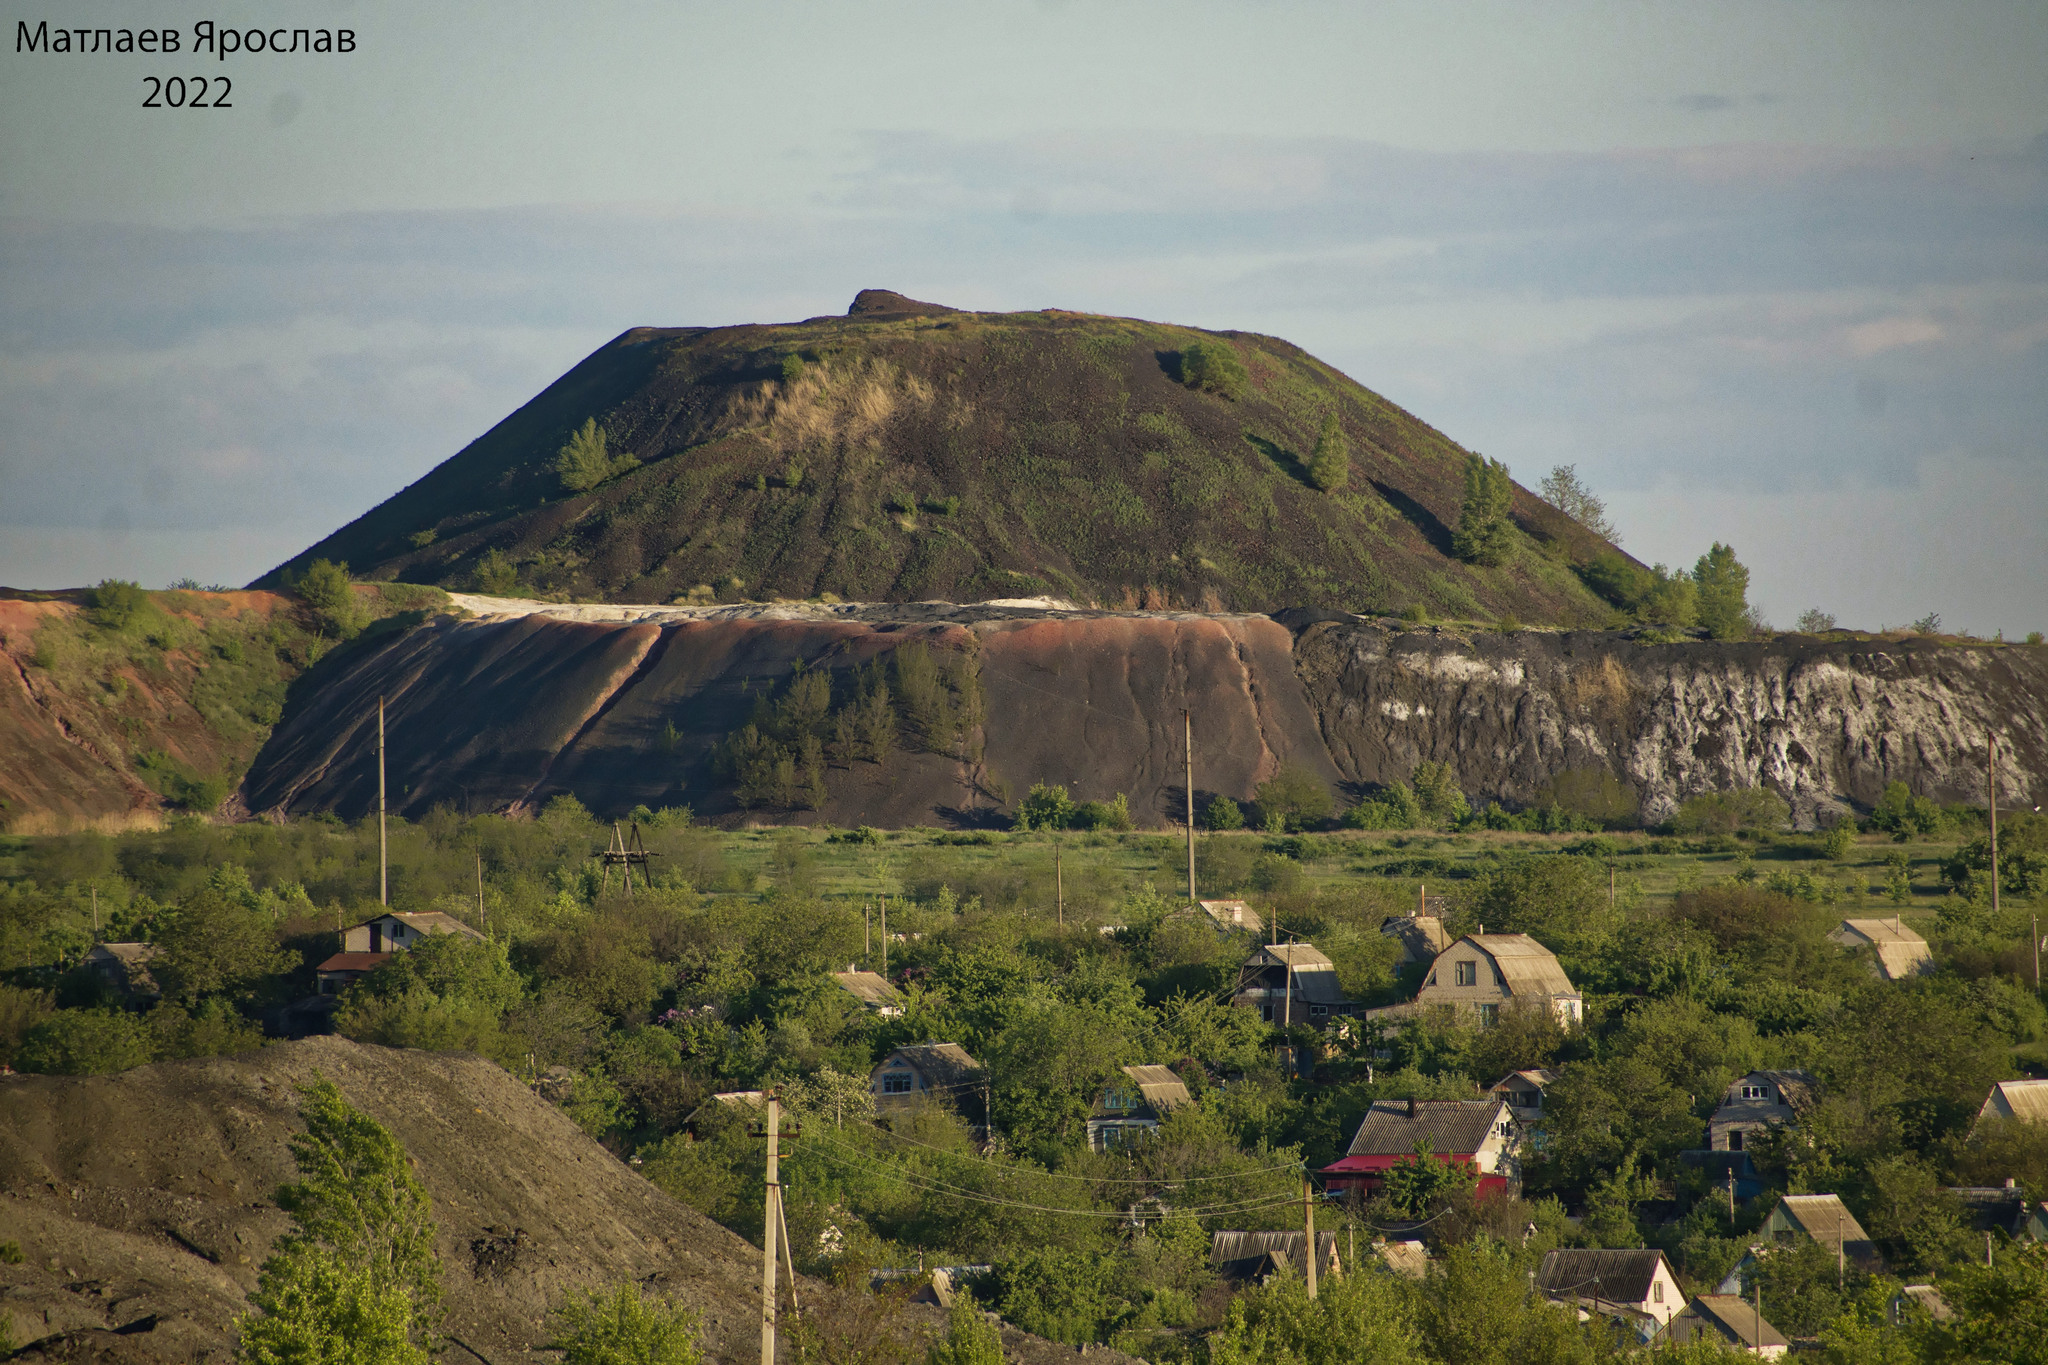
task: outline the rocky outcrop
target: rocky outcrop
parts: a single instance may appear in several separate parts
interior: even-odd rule
[[[881,765],[857,758],[830,767],[822,810],[764,816],[884,825],[993,823],[1034,782],[1061,783],[1082,800],[1126,793],[1141,824],[1170,822],[1184,812],[1182,709],[1193,715],[1198,800],[1215,792],[1241,799],[1288,763],[1352,794],[1409,775],[1421,759],[1450,762],[1471,798],[1523,806],[1560,772],[1606,770],[1625,782],[1653,821],[1696,792],[1765,785],[1788,798],[1802,825],[1831,809],[1870,806],[1893,779],[1943,801],[1982,800],[1986,736],[1996,729],[2004,747],[2000,801],[2032,806],[2048,786],[2048,648],[1895,640],[1645,644],[1611,632],[1452,633],[1324,612],[1316,619],[921,605],[686,609],[539,608],[471,599],[479,617],[441,620],[335,668],[295,706],[252,768],[243,796],[252,811],[363,813],[375,807],[375,701],[386,698],[391,806],[415,816],[441,803],[472,811],[529,808],[568,791],[602,814],[687,802],[707,816],[740,816],[715,760],[717,745],[798,668],[849,674],[911,641],[976,653],[986,723],[954,752],[900,752]]]

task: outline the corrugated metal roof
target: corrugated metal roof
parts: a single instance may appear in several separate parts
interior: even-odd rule
[[[1660,1250],[1561,1249],[1547,1252],[1537,1272],[1536,1287],[1547,1294],[1598,1297],[1629,1304],[1647,1301],[1663,1256]]]
[[[1783,1195],[1780,1207],[1789,1222],[1832,1253],[1846,1253],[1848,1259],[1862,1263],[1881,1262],[1872,1240],[1836,1194]]]
[[[2048,1080],[2034,1079],[1998,1082],[1993,1088],[1992,1097],[2002,1099],[2014,1118],[2027,1122],[2048,1124]],[[1987,1110],[1994,1112],[1991,1101],[1987,1100]]]
[[[1277,1258],[1292,1266],[1297,1274],[1306,1276],[1304,1257],[1305,1235],[1302,1231],[1219,1231],[1212,1235],[1209,1265],[1238,1271],[1232,1278],[1250,1278],[1267,1257]],[[1335,1232],[1319,1231],[1316,1236],[1319,1270],[1330,1268],[1337,1255],[1337,1241]]]
[[[866,1005],[874,1008],[901,1007],[903,998],[897,988],[878,973],[862,970],[831,973],[834,981]]]
[[[959,1045],[951,1042],[904,1046],[895,1050],[874,1069],[878,1072],[896,1064],[906,1066],[918,1073],[929,1088],[938,1089],[979,1083],[980,1065]]]
[[[1264,945],[1249,959],[1247,965],[1292,966],[1297,974],[1320,971],[1334,972],[1334,965],[1330,959],[1311,944],[1296,942],[1286,944]]]
[[[1255,933],[1264,933],[1265,924],[1259,913],[1242,900],[1201,900],[1196,903],[1222,928],[1233,930],[1243,929]]]
[[[1438,1156],[1468,1156],[1480,1150],[1496,1125],[1506,1116],[1506,1101],[1498,1098],[1479,1100],[1375,1101],[1363,1117],[1346,1156],[1401,1156],[1411,1153],[1417,1143],[1427,1139]]]
[[[1168,1067],[1160,1065],[1136,1065],[1121,1067],[1124,1074],[1136,1083],[1147,1104],[1161,1116],[1192,1102],[1192,1098],[1181,1078]]]
[[[1381,934],[1395,938],[1401,943],[1405,959],[1410,961],[1427,962],[1443,952],[1453,941],[1438,917],[1409,915],[1392,918],[1382,924]]]

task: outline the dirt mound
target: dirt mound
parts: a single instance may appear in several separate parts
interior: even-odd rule
[[[567,791],[608,819],[636,807],[689,804],[702,816],[737,818],[730,779],[714,762],[717,746],[798,669],[828,671],[843,694],[854,670],[911,642],[976,649],[985,722],[961,757],[900,749],[880,765],[860,758],[828,767],[824,808],[787,818],[880,826],[993,824],[1034,782],[1059,783],[1083,801],[1126,795],[1141,826],[1176,821],[1184,810],[1181,707],[1194,711],[1197,803],[1216,793],[1244,801],[1284,764],[1299,764],[1341,791],[1408,778],[1420,760],[1448,762],[1471,798],[1526,806],[1554,775],[1580,769],[1615,774],[1654,821],[1697,792],[1765,785],[1787,797],[1802,825],[1846,804],[1868,808],[1894,779],[1943,801],[1980,801],[1985,728],[2001,730],[2006,803],[2032,805],[2048,787],[2048,649],[2020,646],[1961,648],[1922,640],[1640,644],[1620,634],[1409,630],[1326,612],[1265,616],[1026,611],[920,605],[902,608],[772,608],[756,613],[646,611],[618,621],[563,620],[543,612],[434,623],[338,669],[307,693],[259,756],[242,793],[251,811],[366,813],[375,807],[375,699],[387,697],[393,803],[411,817],[442,803],[467,812],[534,806]]]
[[[687,1303],[702,1313],[709,1358],[734,1362],[758,1359],[759,1250],[657,1190],[500,1068],[475,1056],[397,1051],[318,1037],[239,1057],[166,1063],[108,1077],[0,1076],[0,1236],[22,1244],[24,1264],[0,1267],[0,1307],[31,1346],[18,1359],[186,1364],[232,1357],[231,1327],[285,1218],[270,1202],[277,1185],[296,1177],[287,1142],[297,1127],[295,1086],[319,1071],[404,1142],[432,1199],[444,1276],[448,1360],[541,1361],[548,1307],[576,1288],[634,1280]],[[1008,1355],[1035,1365],[1072,1357],[1072,1350],[1007,1330]],[[940,1314],[913,1306],[903,1320],[908,1330],[937,1330]],[[834,1296],[806,1279],[804,1298],[815,1305]]]
[[[727,328],[634,328],[598,351],[457,455],[292,561],[346,560],[361,576],[560,601],[648,602],[801,599],[895,602],[1046,598],[1121,608],[1265,611],[1303,605],[1391,613],[1418,604],[1437,616],[1598,625],[1613,615],[1571,568],[1611,548],[1523,489],[1513,496],[1520,551],[1496,569],[1466,564],[1450,554],[1468,452],[1426,424],[1286,341],[1067,312],[971,313],[866,289],[845,316]],[[555,466],[568,438],[593,418],[604,431],[614,474],[586,491],[570,492]],[[1196,343],[1230,349],[1245,367],[1244,387],[1233,398],[1182,384],[1180,356]],[[1317,488],[1307,467],[1326,417],[1335,417],[1350,449],[1349,481],[1333,492]]]

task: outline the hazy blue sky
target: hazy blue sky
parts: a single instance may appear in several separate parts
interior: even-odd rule
[[[4,0],[0,52],[0,584],[55,587],[116,575],[243,582],[425,472],[625,327],[789,319],[840,310],[867,285],[984,309],[1058,306],[1276,333],[1303,345],[1534,483],[1556,462],[1577,462],[1641,559],[1688,562],[1720,538],[1754,567],[1753,596],[1780,625],[1811,604],[1870,627],[1926,614],[1984,633],[2048,627],[2048,4],[1008,4],[19,4]],[[16,53],[16,20],[181,27],[180,57]],[[192,24],[353,28],[353,55],[191,55]],[[233,110],[143,110],[144,77],[205,74],[233,80]]]

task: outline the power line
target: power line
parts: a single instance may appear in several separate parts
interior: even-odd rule
[[[1047,1171],[1028,1171],[1014,1167],[988,1166],[984,1163],[977,1163],[977,1168],[994,1170],[1019,1178],[1056,1179],[1091,1184],[1171,1185],[1242,1179],[1278,1171],[1300,1171],[1304,1163],[1294,1162],[1241,1172],[1204,1176],[1145,1178],[1103,1177],[1099,1178]],[[892,1139],[959,1160],[968,1161],[972,1158],[894,1132],[877,1124],[863,1121],[859,1124]]]

